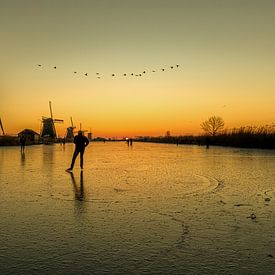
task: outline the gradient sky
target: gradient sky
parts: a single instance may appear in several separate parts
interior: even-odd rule
[[[72,116],[77,127],[81,121],[83,128],[90,129],[97,136],[163,135],[169,129],[172,135],[201,133],[200,123],[212,115],[218,115],[224,119],[227,128],[249,125],[262,125],[275,123],[275,0],[188,0],[138,0],[0,0],[0,33],[1,37],[0,50],[0,115],[7,133],[14,134],[25,128],[30,128],[40,132],[41,115],[49,116],[48,101],[52,100],[54,117],[64,119],[64,124],[57,125],[58,134],[63,136]],[[157,70],[140,77],[122,76],[123,73],[140,73],[144,70],[148,71]],[[180,64],[180,68],[171,70],[168,66]],[[96,72],[100,73],[101,79],[97,79]],[[162,73],[161,68],[167,69]],[[88,77],[84,76],[87,71]]]

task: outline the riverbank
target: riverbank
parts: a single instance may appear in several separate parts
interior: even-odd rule
[[[189,144],[203,146],[220,146],[242,148],[268,149],[275,149],[275,134],[274,130],[264,127],[242,127],[242,128],[231,130],[227,130],[220,133],[215,136],[209,136],[205,135],[193,136],[192,135],[186,136],[172,136],[150,137],[140,137],[134,141],[147,142],[159,143],[176,144],[178,145],[183,144]]]
[[[0,146],[16,146],[20,145],[20,141],[18,136],[12,136],[7,135],[3,136],[0,136]]]

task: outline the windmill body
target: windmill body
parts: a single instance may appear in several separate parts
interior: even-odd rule
[[[43,117],[42,120],[42,127],[41,136],[42,138],[47,137],[51,137],[49,138],[55,139],[56,137],[56,132],[53,119],[51,118]]]
[[[77,128],[73,125],[73,121],[71,116],[70,121],[71,119],[71,126],[67,127],[66,136],[66,141],[72,142],[74,138],[74,129]]]
[[[44,143],[48,143],[56,141],[57,137],[56,129],[55,127],[55,123],[63,123],[63,120],[61,119],[54,119],[53,116],[51,104],[51,102],[49,102],[50,112],[51,117],[44,117],[43,115],[42,120],[41,137],[44,142]]]

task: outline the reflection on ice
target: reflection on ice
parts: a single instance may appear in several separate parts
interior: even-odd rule
[[[81,171],[80,174],[80,182],[79,186],[77,185],[73,172],[69,173],[70,174],[73,186],[75,195],[75,199],[79,201],[81,201],[85,199],[84,194],[83,177],[83,171]]]
[[[83,212],[84,214],[85,207],[84,202],[85,204],[85,194],[83,176],[83,172],[81,169],[79,179],[78,183],[76,180],[73,172],[69,173],[70,175],[71,180],[73,188],[75,200],[75,213],[78,217],[78,219],[80,214],[81,216]]]

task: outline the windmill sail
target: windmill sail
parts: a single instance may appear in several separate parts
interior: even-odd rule
[[[3,125],[0,117],[0,126],[3,133],[4,136],[5,134],[4,130]]]

